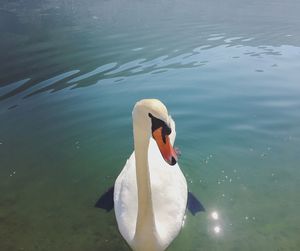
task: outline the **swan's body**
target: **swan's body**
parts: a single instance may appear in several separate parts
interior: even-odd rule
[[[175,123],[169,116],[165,107],[159,100],[143,100],[137,103],[133,111],[134,144],[135,150],[127,161],[123,169],[116,180],[114,188],[114,205],[116,218],[120,232],[132,249],[136,251],[164,251],[172,241],[178,234],[182,226],[186,208],[188,192],[185,178],[177,164],[170,166],[164,159],[156,142],[151,135],[151,120],[147,114],[150,114],[167,124],[172,130],[170,137],[172,146],[175,139]]]

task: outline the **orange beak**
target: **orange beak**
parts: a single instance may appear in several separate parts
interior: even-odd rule
[[[153,137],[155,140],[164,159],[168,164],[173,166],[174,165],[177,163],[177,156],[176,152],[170,142],[169,136],[167,135],[163,135],[162,132],[162,127],[161,127],[157,129],[152,133]]]

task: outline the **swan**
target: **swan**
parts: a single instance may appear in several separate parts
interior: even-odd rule
[[[116,180],[114,186],[105,193],[96,204],[96,207],[104,208],[108,211],[114,207],[118,227],[121,234],[133,251],[162,251],[166,249],[179,233],[183,224],[186,209],[189,203],[194,207],[191,211],[193,215],[197,212],[205,210],[201,204],[193,195],[188,192],[187,183],[185,178],[177,162],[177,154],[173,147],[176,135],[175,127],[175,123],[169,114],[165,105],[160,101],[156,99],[144,99],[137,102],[132,111],[133,127],[134,150]],[[110,205],[106,207],[102,205],[108,201]]]
[[[136,103],[132,112],[133,124],[134,150],[115,182],[114,191],[114,201],[115,213],[120,233],[134,251],[162,251],[166,249],[172,241],[178,234],[182,226],[187,203],[187,197],[188,193],[186,180],[177,163],[177,156],[172,146],[175,139],[175,123],[168,114],[167,109],[163,103],[156,99],[145,99]]]

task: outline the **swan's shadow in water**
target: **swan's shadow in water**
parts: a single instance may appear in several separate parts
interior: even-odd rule
[[[114,207],[113,194],[114,196],[114,185],[107,190],[107,191],[103,193],[95,204],[96,209],[97,208],[100,208],[106,210],[107,212],[111,211]],[[205,209],[201,202],[197,199],[195,195],[194,195],[190,192],[188,192],[187,208],[191,213],[191,214],[195,216],[198,212],[203,212],[206,210]]]

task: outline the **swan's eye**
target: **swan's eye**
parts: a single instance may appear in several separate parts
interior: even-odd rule
[[[169,134],[170,136],[171,130],[168,126],[164,126],[163,128],[162,126],[162,139],[165,144],[166,142],[166,138]]]
[[[171,128],[169,126],[165,125],[163,128],[163,133],[167,134],[165,135],[170,135],[171,133]]]

